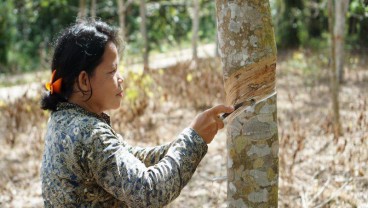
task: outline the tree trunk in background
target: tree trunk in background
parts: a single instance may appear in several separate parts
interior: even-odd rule
[[[246,108],[233,119],[228,121],[227,156],[227,175],[228,179],[227,190],[227,200],[230,207],[259,207],[276,208],[278,204],[278,152],[279,146],[277,124],[277,114],[275,85],[276,73],[276,46],[269,4],[268,0],[250,0],[238,1],[216,0],[218,36],[220,53],[223,69],[223,73],[227,104],[235,104],[246,100],[255,99],[255,104]]]
[[[196,67],[197,65],[198,60],[197,47],[198,38],[199,22],[199,0],[193,0],[193,11],[192,28],[192,59],[195,63]]]
[[[87,0],[79,0],[79,8],[78,17],[76,18],[81,19],[85,19],[87,16],[86,1]]]
[[[92,19],[96,19],[96,0],[91,0],[91,7],[90,11],[91,17]]]
[[[149,53],[148,38],[146,26],[146,4],[145,0],[140,0],[140,12],[141,22],[140,29],[143,41],[143,59],[144,71],[147,72],[149,71]]]
[[[125,15],[126,9],[125,4],[125,0],[117,0],[118,10],[119,20],[120,32],[119,30],[120,35],[125,42]]]
[[[125,23],[126,13],[127,9],[132,2],[134,0],[127,0],[129,1],[121,0],[117,0],[118,8],[119,21],[120,31],[119,31],[121,36],[124,41],[126,41],[126,31]]]
[[[335,0],[335,19],[334,30],[335,50],[336,70],[338,74],[338,78],[340,84],[344,81],[344,50],[346,18],[348,8],[349,4],[349,0]]]
[[[334,32],[334,26],[335,22],[334,15],[334,7],[333,0],[328,0],[329,22],[329,27],[331,42],[330,50],[331,52],[331,89],[332,101],[333,117],[334,135],[335,141],[337,141],[336,139],[340,136],[341,132],[340,118],[339,111],[339,90],[338,73],[336,70],[337,65],[336,62],[336,55],[335,50],[336,42]]]
[[[218,32],[216,29],[215,34],[215,57],[220,57],[219,47]],[[215,18],[214,20],[217,28],[217,21],[216,16],[215,14]]]

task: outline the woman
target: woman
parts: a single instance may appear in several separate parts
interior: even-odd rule
[[[45,147],[41,171],[43,196],[45,207],[161,207],[167,204],[178,196],[182,188],[187,184],[199,163],[207,151],[207,144],[211,142],[218,130],[224,127],[223,123],[217,114],[233,112],[233,108],[220,105],[199,114],[189,126],[180,133],[177,139],[166,145],[149,148],[142,148],[129,146],[120,135],[111,128],[109,118],[105,111],[118,108],[124,93],[122,86],[123,80],[117,69],[119,64],[118,51],[119,44],[116,31],[106,24],[100,21],[85,21],[76,24],[66,29],[57,40],[52,63],[52,76],[51,81],[45,85],[49,92],[42,97],[41,108],[52,112],[48,124],[45,139]]]

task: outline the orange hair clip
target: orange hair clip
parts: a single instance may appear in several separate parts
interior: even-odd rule
[[[62,78],[60,78],[54,82],[53,82],[56,72],[56,71],[55,69],[52,73],[52,76],[50,82],[46,83],[45,86],[48,91],[52,94],[55,92],[56,93],[60,93],[61,91]]]

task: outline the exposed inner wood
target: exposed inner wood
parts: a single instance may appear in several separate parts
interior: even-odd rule
[[[242,102],[246,100],[254,99],[256,101],[262,100],[265,97],[275,92],[276,65],[276,56],[263,59],[256,63],[251,64],[240,69],[233,73],[229,78],[225,80],[224,85],[225,90],[226,94],[226,103],[229,105],[233,105]]]

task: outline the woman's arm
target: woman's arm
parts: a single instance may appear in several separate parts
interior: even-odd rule
[[[100,128],[94,135],[91,141],[92,149],[88,157],[89,166],[97,183],[107,191],[118,199],[125,202],[130,207],[161,207],[167,204],[178,196],[183,187],[188,183],[199,163],[207,151],[207,145],[203,140],[193,129],[189,128],[185,129],[171,145],[166,154],[158,163],[153,166],[147,168],[141,161],[128,151],[111,130],[107,128]]]
[[[118,134],[119,139],[120,139],[127,150],[136,157],[144,163],[146,167],[152,166],[153,165],[160,161],[166,154],[172,143],[167,144],[154,147],[144,147],[146,148],[132,146],[130,145],[125,141],[124,140],[120,134]]]

